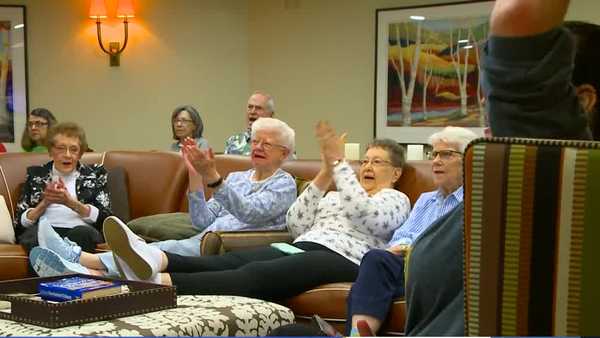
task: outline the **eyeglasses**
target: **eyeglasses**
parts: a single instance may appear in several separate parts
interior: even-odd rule
[[[462,156],[462,153],[458,151],[447,149],[446,150],[432,151],[429,155],[429,160],[434,160],[439,154],[440,159],[444,161],[448,160],[452,158],[453,154],[461,154]]]
[[[32,127],[40,128],[48,125],[48,122],[36,121],[28,121],[27,124],[28,128],[34,128]]]
[[[57,146],[51,147],[53,148],[51,149],[60,154],[65,154],[68,152],[70,152],[72,154],[79,154],[80,152],[80,148],[75,146],[68,147],[63,145],[59,145]]]
[[[189,119],[174,119],[173,122],[173,124],[188,124],[193,123],[193,120]]]
[[[263,107],[258,105],[248,104],[247,109],[249,111],[255,110],[256,111],[261,110],[259,111],[263,111],[266,109]]]
[[[359,161],[359,162],[361,166],[365,166],[370,163],[373,167],[379,167],[392,164],[391,161],[384,160],[379,158],[375,158],[373,159],[363,159]]]
[[[279,147],[283,149],[287,149],[288,148],[282,145],[269,143],[261,140],[257,140],[253,139],[251,141],[252,146],[257,147],[261,144],[262,144],[262,146],[265,151],[269,151],[275,147]]]

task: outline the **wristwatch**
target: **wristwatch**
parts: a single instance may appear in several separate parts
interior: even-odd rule
[[[221,185],[223,183],[223,179],[222,177],[218,177],[220,178],[214,182],[210,183],[207,183],[207,187],[214,189]]]

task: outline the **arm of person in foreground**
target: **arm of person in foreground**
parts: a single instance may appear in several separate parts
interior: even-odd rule
[[[563,0],[497,0],[491,15],[490,28],[491,34],[482,52],[482,82],[487,101],[487,107],[493,136],[512,137],[575,139],[587,139],[591,138],[585,114],[580,104],[573,85],[571,84],[575,44],[572,38],[564,29],[559,27],[564,17],[569,1]]]

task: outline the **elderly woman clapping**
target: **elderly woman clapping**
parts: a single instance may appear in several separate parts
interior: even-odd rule
[[[285,123],[275,118],[260,118],[252,125],[251,154],[252,168],[246,171],[233,172],[225,179],[219,175],[211,149],[199,149],[192,138],[183,142],[182,156],[187,168],[190,182],[188,197],[191,222],[198,231],[193,237],[181,240],[169,240],[151,243],[155,247],[170,253],[188,256],[200,256],[200,241],[207,231],[262,230],[284,229],[286,212],[297,196],[295,182],[292,176],[280,168],[294,148],[295,132]],[[67,271],[114,276],[118,274],[112,253],[104,253],[96,255],[87,253],[75,254],[79,249],[69,245],[54,235],[48,234],[49,239],[45,247],[56,253],[59,257],[42,250],[45,256],[54,256],[51,266],[34,265],[39,274],[56,274]],[[205,201],[205,186],[213,191],[211,200]],[[115,218],[111,218],[113,222],[121,222]],[[31,260],[36,262],[37,256]]]
[[[317,126],[317,133],[321,146],[322,168],[318,176],[296,201],[287,214],[287,226],[295,238],[293,245],[270,246],[206,257],[187,257],[159,250],[156,246],[146,244],[115,218],[109,218],[105,223],[105,235],[121,268],[124,277],[131,279],[142,279],[177,286],[178,294],[227,294],[274,300],[281,300],[298,294],[324,283],[352,281],[356,278],[360,259],[369,249],[385,245],[395,228],[403,222],[408,215],[410,204],[405,194],[393,189],[394,182],[400,177],[404,159],[404,150],[393,141],[375,141],[366,152],[366,158],[358,177],[344,159],[343,140],[325,122]],[[267,135],[253,138],[253,161],[256,165],[268,163],[268,154],[259,147],[274,149],[283,145]],[[217,193],[226,193],[232,187],[220,186],[218,175],[211,177],[210,161],[201,160],[193,166],[206,176],[208,183],[219,185]],[[338,191],[326,194],[327,187],[334,180]],[[41,266],[52,259],[33,259]]]
[[[433,179],[437,189],[433,191],[421,194],[407,220],[401,227],[396,230],[386,250],[372,250],[363,257],[360,267],[359,275],[352,288],[348,301],[348,328],[352,334],[356,334],[358,322],[365,320],[373,336],[376,334],[387,315],[390,305],[394,298],[404,296],[404,258],[413,241],[435,221],[456,207],[463,199],[463,176],[462,169],[463,153],[468,143],[478,136],[468,129],[456,127],[447,127],[429,137],[429,143],[434,147],[431,154]]]
[[[85,250],[93,250],[97,244],[103,242],[101,232],[104,219],[112,213],[107,186],[107,173],[101,164],[87,165],[79,162],[87,147],[86,137],[83,129],[74,123],[67,122],[56,125],[49,130],[47,135],[49,147],[48,151],[52,160],[43,166],[34,166],[27,168],[27,175],[25,184],[17,206],[15,221],[16,232],[19,242],[28,250],[38,244],[38,227],[47,227],[76,243]],[[44,242],[42,236],[39,242]]]

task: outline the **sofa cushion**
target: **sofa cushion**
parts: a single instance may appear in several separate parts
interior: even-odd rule
[[[129,222],[131,218],[130,213],[127,173],[123,167],[115,167],[108,170],[108,179],[107,186],[110,196],[113,215],[125,222]]]
[[[177,212],[175,213],[167,213],[141,217],[130,221],[128,225],[134,232],[149,241],[159,241],[173,239],[185,239],[193,236],[199,233],[199,231],[193,227],[188,213]]]
[[[15,236],[14,229],[10,213],[7,206],[3,196],[0,195],[0,243],[4,243],[13,244],[15,241]]]

